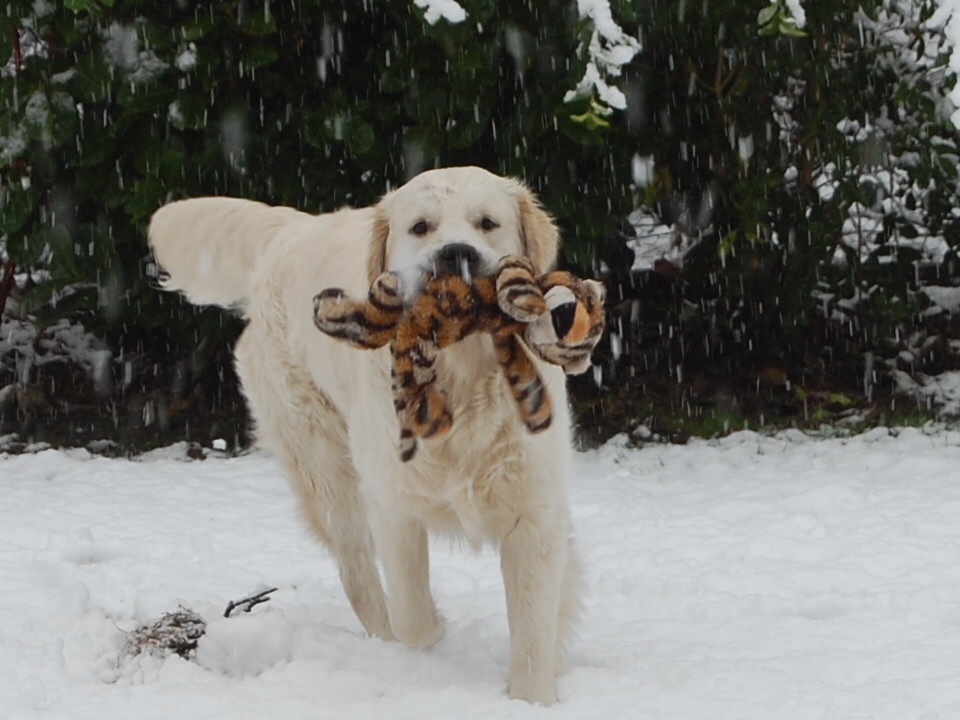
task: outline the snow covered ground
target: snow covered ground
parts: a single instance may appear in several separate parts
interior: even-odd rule
[[[176,447],[132,461],[92,457],[83,451],[54,451],[0,458],[0,717],[14,719],[285,718],[560,718],[944,720],[960,717],[960,432],[905,429],[893,434],[880,430],[849,439],[810,439],[790,431],[772,438],[744,432],[719,441],[631,450],[616,442],[576,457],[575,522],[588,573],[584,615],[570,670],[560,681],[561,704],[546,710],[505,699],[507,628],[495,555],[438,542],[433,549],[435,591],[448,622],[447,636],[433,651],[416,651],[365,637],[342,595],[333,565],[301,529],[290,497],[271,459],[261,454],[186,462]],[[184,604],[211,621],[194,660],[144,655],[120,659],[125,633]],[[219,618],[227,603],[265,585],[279,587],[271,601],[240,617]]]

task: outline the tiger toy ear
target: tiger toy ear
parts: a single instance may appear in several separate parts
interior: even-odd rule
[[[604,328],[604,308],[605,290],[602,284],[594,280],[581,280],[568,273],[555,272],[542,277],[540,283],[549,311],[527,325],[524,336],[527,343],[541,359],[561,366],[567,374],[582,374],[590,365],[590,355],[600,339]]]

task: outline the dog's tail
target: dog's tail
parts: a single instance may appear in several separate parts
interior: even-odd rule
[[[181,291],[195,304],[242,308],[249,295],[259,256],[280,232],[283,226],[305,216],[299,211],[236,198],[206,197],[173,202],[162,207],[153,214],[148,230],[148,241],[162,273],[162,288]]]

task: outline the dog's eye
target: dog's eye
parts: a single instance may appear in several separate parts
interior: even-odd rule
[[[423,236],[427,234],[429,230],[429,224],[424,220],[420,220],[413,225],[410,229],[410,233],[417,236]]]
[[[491,231],[499,227],[499,224],[491,218],[485,216],[481,220],[479,224],[480,228],[484,231]]]

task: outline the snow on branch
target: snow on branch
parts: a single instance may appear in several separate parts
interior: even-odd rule
[[[791,37],[806,37],[806,33],[801,28],[806,24],[805,12],[798,0],[785,0],[785,4],[780,0],[772,0],[769,5],[759,11],[757,16],[758,34],[765,37],[780,35]]]
[[[796,28],[803,28],[806,23],[806,19],[805,12],[801,4],[800,0],[785,0],[785,5],[789,16],[794,21]]]
[[[589,43],[579,48],[581,55],[585,52],[588,59],[584,75],[576,88],[565,95],[564,101],[568,102],[596,94],[601,104],[607,107],[621,110],[626,108],[626,98],[621,90],[608,80],[619,77],[624,66],[630,62],[640,49],[640,40],[625,33],[613,18],[609,0],[577,0],[579,16],[593,25]]]
[[[939,7],[927,21],[925,26],[930,30],[936,32],[942,32],[952,50],[949,59],[949,69],[960,76],[960,0],[939,0]],[[960,128],[960,82],[957,82],[947,96],[957,109],[951,116],[951,120],[956,127]]]
[[[414,0],[414,5],[424,11],[424,18],[428,24],[433,25],[440,19],[444,19],[452,23],[458,23],[463,21],[466,17],[466,12],[462,6],[455,0]]]

